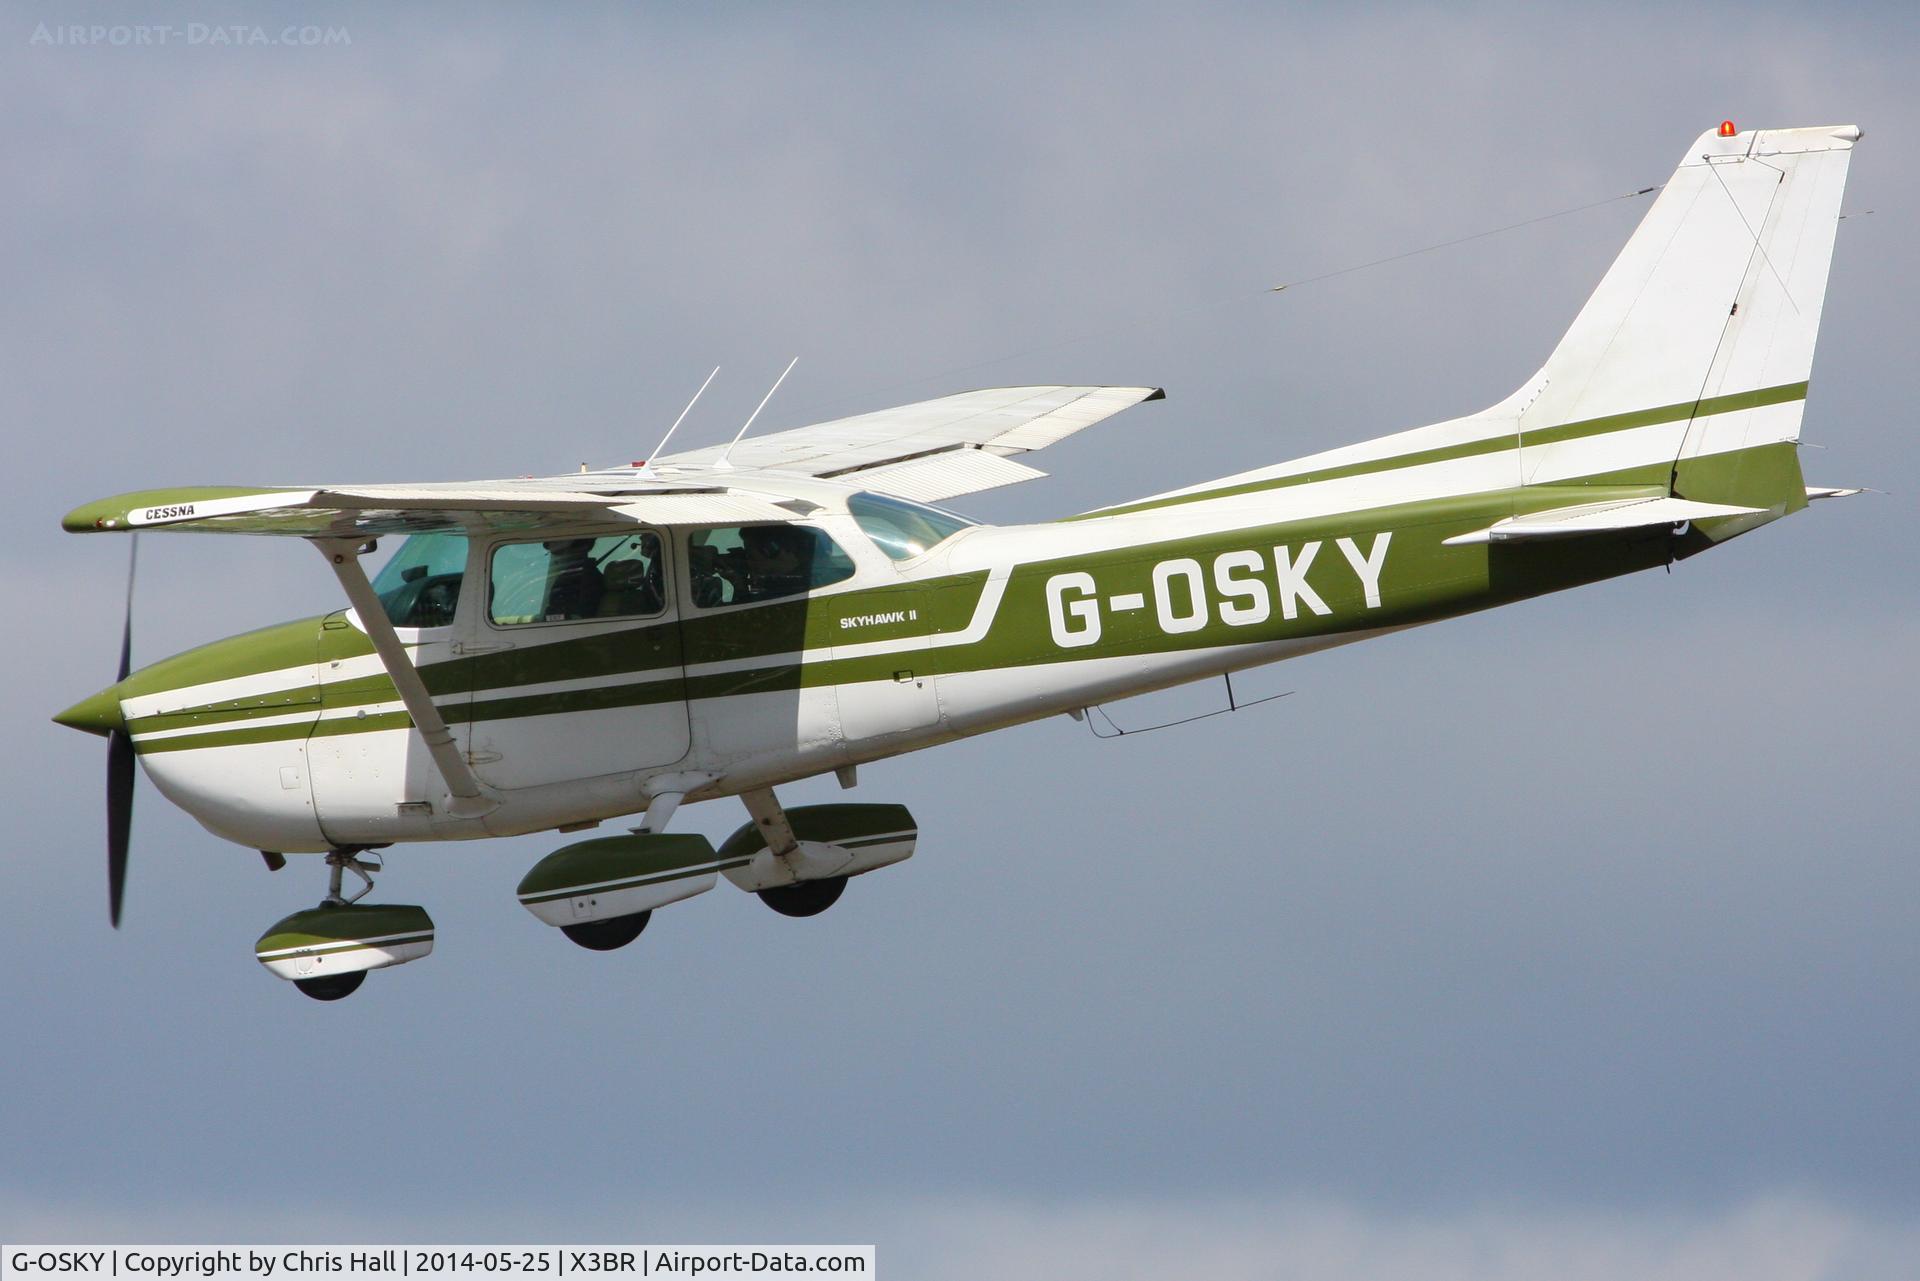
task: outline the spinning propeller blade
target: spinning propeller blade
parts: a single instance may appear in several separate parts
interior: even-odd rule
[[[135,778],[135,755],[130,736],[123,725],[110,733],[107,778],[108,865],[110,922],[117,929],[120,922],[128,860],[130,829]],[[131,623],[135,570],[137,563],[137,539],[136,535],[130,552],[126,607],[117,681],[124,681],[130,673],[131,641]]]

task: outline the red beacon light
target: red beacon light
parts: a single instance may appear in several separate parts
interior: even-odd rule
[[[1719,126],[1718,133],[1720,137],[1727,138],[1733,137],[1737,135],[1737,130],[1735,124],[1732,120],[1723,120]]]

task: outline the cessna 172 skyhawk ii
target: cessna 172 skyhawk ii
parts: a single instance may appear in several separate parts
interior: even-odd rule
[[[521,903],[584,947],[611,950],[637,937],[653,911],[729,880],[791,916],[831,906],[848,879],[909,857],[917,832],[904,807],[883,804],[782,807],[779,786],[950,741],[1686,558],[1841,491],[1806,487],[1796,445],[1855,126],[1738,132],[1729,123],[1697,140],[1543,368],[1519,390],[1484,412],[1048,523],[988,528],[928,504],[1042,474],[1018,459],[1161,392],[1148,388],[1048,386],[982,390],[579,475],[469,483],[150,490],[85,505],[64,518],[71,532],[196,531],[308,539],[334,570],[351,608],[218,641],[128,674],[55,719],[108,737],[111,915],[119,921],[135,757],[161,791],[216,835],[261,850],[272,867],[293,851],[324,854],[331,873],[327,899],[272,926],[256,947],[263,965],[321,1000],[348,995],[370,970],[424,957],[434,928],[423,908],[361,903],[386,845],[582,829],[643,811],[631,833],[564,844],[519,884]],[[668,829],[680,804],[736,795],[752,819],[724,844]],[[405,539],[371,581],[360,558],[388,539]]]

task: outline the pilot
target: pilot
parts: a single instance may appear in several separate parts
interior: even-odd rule
[[[812,532],[805,528],[787,525],[743,526],[740,536],[746,559],[747,596],[751,599],[768,599],[803,592],[811,588]]]
[[[596,615],[606,587],[600,569],[590,561],[594,539],[580,539],[547,541],[543,545],[551,557],[548,578],[549,586],[545,614],[546,621],[555,621],[588,618]]]

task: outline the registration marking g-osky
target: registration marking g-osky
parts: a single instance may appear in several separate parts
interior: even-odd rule
[[[1307,579],[1323,543],[1314,539],[1299,546],[1273,545],[1270,553],[1250,548],[1230,550],[1213,556],[1210,566],[1186,557],[1160,561],[1151,568],[1152,593],[1117,593],[1105,598],[1106,611],[1115,614],[1145,609],[1150,595],[1156,620],[1163,634],[1174,635],[1202,630],[1215,617],[1225,625],[1237,627],[1266,623],[1276,611],[1289,622],[1305,611],[1323,617],[1333,612]],[[1094,575],[1083,570],[1052,575],[1043,588],[1053,643],[1064,649],[1097,645],[1102,637],[1101,596]],[[1381,608],[1380,580],[1392,539],[1391,530],[1375,534],[1365,552],[1351,537],[1333,540],[1361,590],[1365,609]]]

